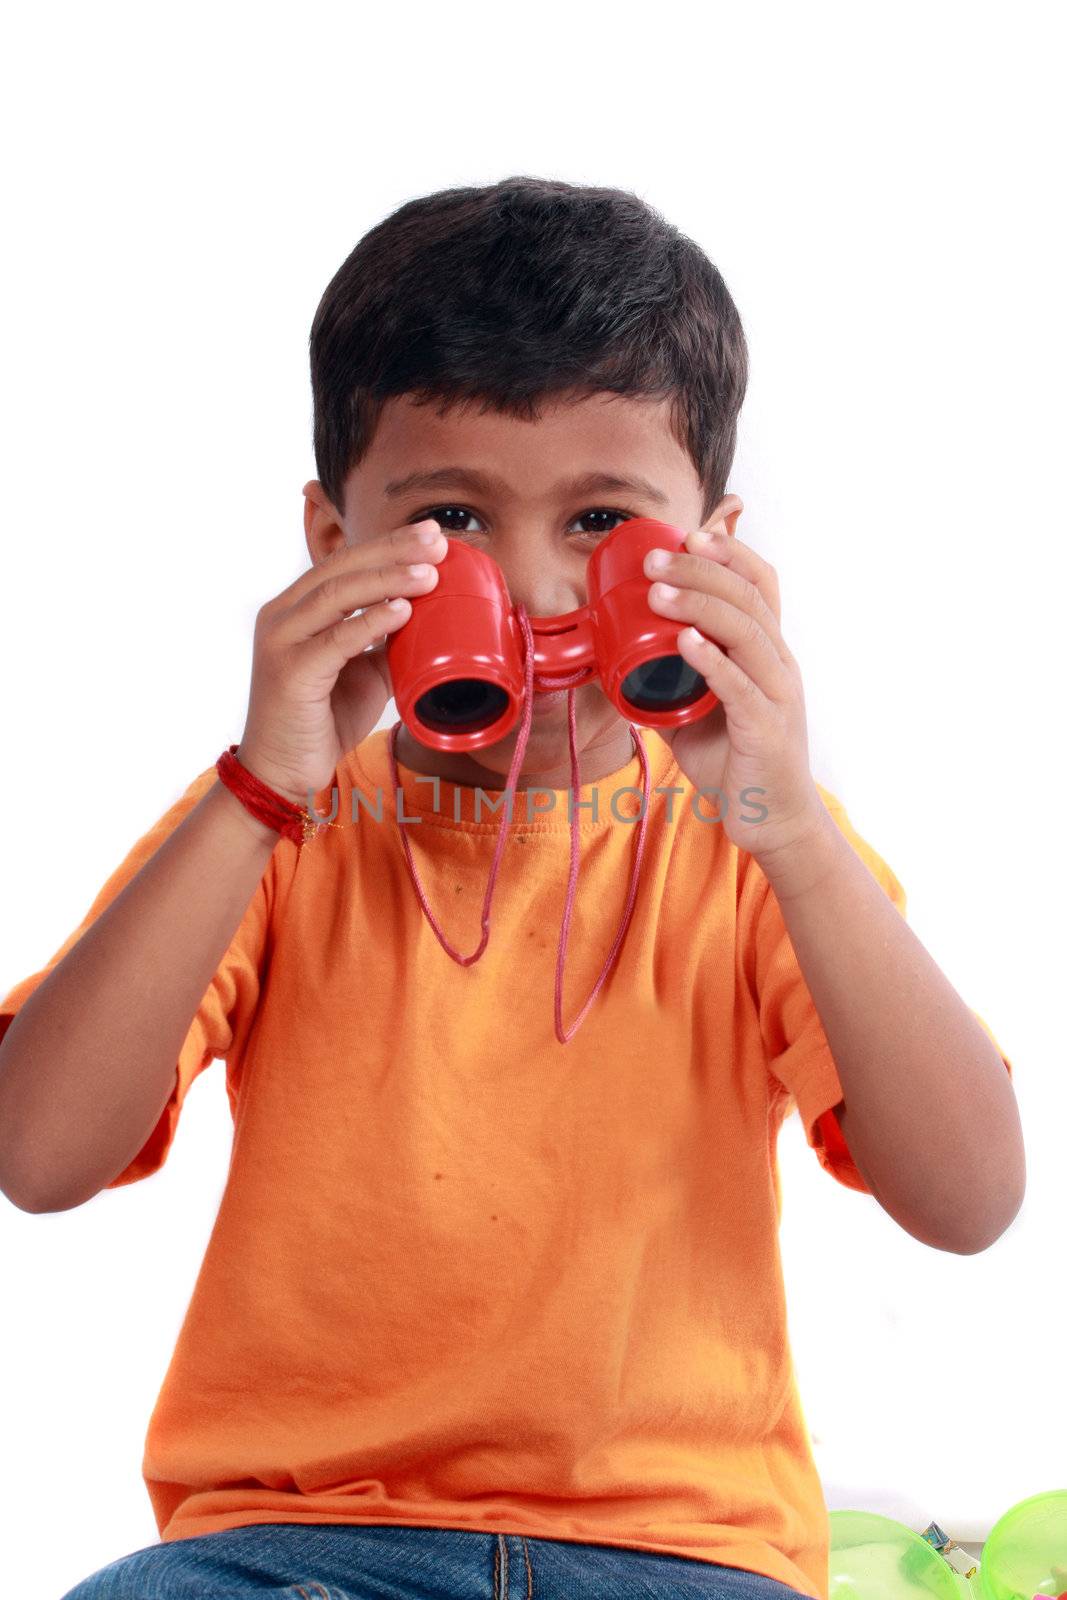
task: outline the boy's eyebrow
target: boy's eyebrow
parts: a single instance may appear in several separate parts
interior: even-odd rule
[[[384,490],[386,496],[394,497],[414,489],[433,489],[457,485],[471,488],[480,493],[507,492],[507,485],[493,474],[458,466],[449,466],[426,471],[416,471],[387,483]],[[657,504],[668,505],[668,496],[653,484],[638,475],[626,477],[605,472],[593,471],[556,486],[555,493],[560,497],[589,493],[596,490],[630,490],[638,492]]]

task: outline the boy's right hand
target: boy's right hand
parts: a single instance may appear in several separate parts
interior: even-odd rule
[[[379,538],[339,549],[261,607],[256,619],[249,709],[237,756],[243,766],[269,786],[300,806],[329,783],[342,756],[357,745],[375,725],[392,693],[384,648],[386,639],[409,619],[412,609],[406,597],[428,593],[437,583],[436,566],[449,547],[438,522],[432,520],[404,525]],[[410,564],[429,564],[426,575],[411,575]],[[419,540],[426,529],[435,534],[429,545]],[[390,610],[389,599],[402,598],[400,610]]]

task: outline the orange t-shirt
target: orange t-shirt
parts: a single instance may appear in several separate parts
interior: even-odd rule
[[[384,728],[346,755],[336,771],[337,822],[301,849],[281,838],[182,1045],[174,1094],[144,1148],[109,1188],[144,1179],[164,1163],[190,1082],[221,1056],[235,1125],[231,1162],[215,1225],[146,1435],[143,1475],[164,1542],[264,1522],[395,1524],[476,1530],[619,1546],[742,1567],[828,1600],[828,1514],[793,1376],[778,1240],[781,1205],[776,1143],[783,1117],[796,1107],[820,1164],[845,1187],[868,1193],[830,1109],[844,1097],[828,1045],[768,882],[749,853],[734,846],[653,730],[643,729],[652,793],[635,908],[617,963],[574,1037],[564,1046],[554,1035],[555,969],[571,851],[566,788],[531,819],[519,790],[492,903],[489,947],[467,968],[446,954],[419,906],[399,840]],[[477,791],[399,768],[414,864],[445,936],[465,956],[478,946],[484,893],[502,812],[473,813]],[[564,979],[563,1021],[569,1027],[601,971],[625,907],[642,774],[636,753],[624,768],[581,789],[581,860]],[[136,844],[47,967],[13,987],[0,1009],[12,1014],[216,780],[207,768]],[[904,890],[834,797],[818,786],[836,822],[903,915]]]

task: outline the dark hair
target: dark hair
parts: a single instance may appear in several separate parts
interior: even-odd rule
[[[365,234],[332,278],[316,310],[309,338],[317,477],[342,516],[344,479],[369,450],[385,400],[406,393],[418,404],[482,399],[482,408],[536,421],[541,400],[611,391],[633,396],[672,397],[671,430],[693,460],[704,491],[703,522],[722,498],[736,446],[737,419],[747,387],[748,352],[739,314],[720,273],[698,246],[631,191],[516,175],[489,186],[452,188],[409,201]]]

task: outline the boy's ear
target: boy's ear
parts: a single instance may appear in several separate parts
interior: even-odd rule
[[[721,524],[725,525],[728,536],[735,536],[738,519],[744,507],[740,497],[732,493],[724,496],[717,505],[711,514],[701,526],[707,530]]]
[[[318,479],[311,479],[304,486],[304,524],[306,545],[313,564],[317,566],[345,542],[344,531],[336,511]]]

